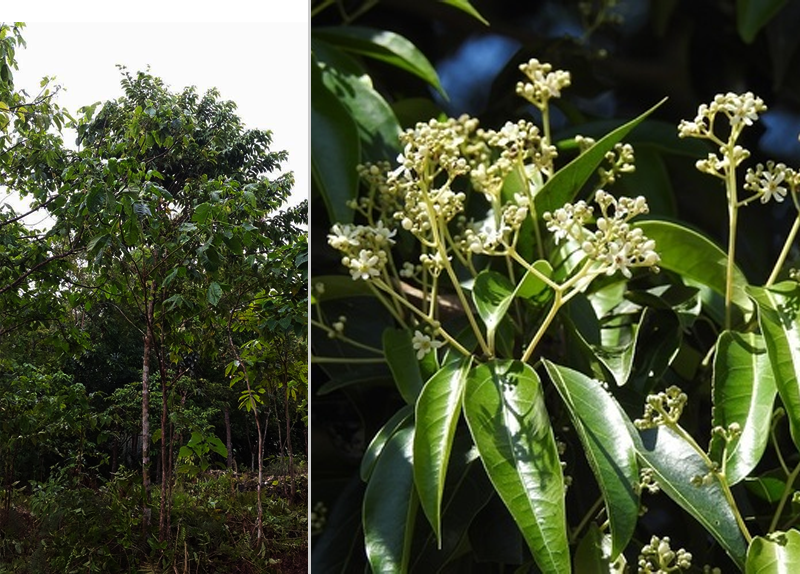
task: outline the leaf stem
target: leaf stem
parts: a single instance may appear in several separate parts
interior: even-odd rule
[[[717,466],[703,449],[702,450],[692,436],[680,425],[667,416],[665,411],[660,411],[664,414],[667,421],[666,425],[675,432],[693,448],[701,457],[713,475],[717,478],[724,496],[730,507],[733,513],[739,528],[746,541],[749,545],[752,540],[752,536],[747,527],[736,503],[727,480],[724,470],[719,470]]]
[[[554,319],[558,311],[562,305],[562,292],[560,287],[554,290],[554,298],[553,303],[549,311],[521,358],[522,362],[527,362],[530,358],[534,350]]]
[[[771,274],[768,279],[765,286],[769,287],[775,282],[781,269],[785,263],[789,253],[797,235],[798,231],[800,231],[800,213],[798,213],[780,254],[776,262]]]
[[[586,513],[576,528],[572,530],[569,539],[569,544],[574,544],[577,540],[578,536],[597,513],[600,507],[603,503],[603,497],[599,496],[590,509]]]
[[[725,309],[725,329],[731,329],[731,313],[733,290],[733,275],[734,267],[738,217],[737,188],[735,170],[735,161],[733,155],[733,144],[728,146],[730,150],[727,155],[729,159],[730,165],[726,172],[726,177],[725,182],[728,202],[729,226],[728,248],[726,270]]]
[[[800,463],[798,463],[787,479],[781,498],[769,528],[769,532],[773,532],[776,528],[781,515],[792,491],[794,483],[800,473]]]

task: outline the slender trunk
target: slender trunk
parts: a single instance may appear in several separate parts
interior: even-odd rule
[[[233,465],[232,446],[232,432],[230,418],[230,410],[228,405],[226,404],[223,409],[226,434],[227,462],[227,468],[228,470],[232,469]]]
[[[252,407],[258,438],[258,471],[257,494],[257,541],[260,542],[263,535],[262,531],[263,517],[262,492],[263,472],[263,457],[264,449],[258,412],[255,402],[253,400]],[[232,337],[230,322],[228,323],[228,336],[230,346],[236,360],[242,367],[247,389],[251,397],[253,392],[250,383],[246,364],[242,362]]]
[[[294,500],[296,492],[294,471],[293,464],[293,455],[291,437],[291,429],[289,413],[289,382],[284,379],[285,389],[285,412],[286,422],[287,444],[291,486],[290,485],[291,499],[291,504],[294,504]]]
[[[164,541],[167,537],[167,532],[168,528],[166,507],[168,479],[167,442],[167,421],[168,419],[166,375],[163,361],[160,360],[161,366],[160,370],[161,374],[162,407],[161,420],[161,493],[159,519],[159,541]]]
[[[154,305],[152,296],[147,304],[146,328],[144,342],[142,377],[142,455],[143,489],[143,528],[146,533],[149,526],[151,515],[149,505],[150,491],[151,487],[149,474],[150,470],[149,448],[150,436],[149,406],[150,364],[150,355],[153,338],[152,326]]]

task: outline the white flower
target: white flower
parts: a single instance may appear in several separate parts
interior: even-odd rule
[[[331,228],[331,232],[328,236],[328,243],[337,250],[344,250],[348,248],[348,246],[355,246],[359,245],[359,241],[358,236],[359,230],[348,224],[341,225],[337,223]]]
[[[418,360],[422,359],[430,352],[439,348],[443,345],[443,342],[435,340],[416,329],[412,339],[413,348],[418,352],[416,356]]]
[[[396,234],[396,229],[390,229],[384,226],[383,221],[378,221],[377,226],[370,228],[374,238],[375,244],[379,246],[390,245],[394,245],[395,241],[392,239]]]
[[[379,264],[381,259],[370,250],[362,249],[357,259],[349,259],[348,264],[353,280],[368,280],[380,274]]]
[[[771,161],[767,161],[766,170],[763,164],[757,164],[755,171],[749,169],[745,177],[745,188],[761,195],[760,199],[761,203],[767,203],[771,198],[778,202],[783,201],[788,192],[787,187],[781,184],[787,183],[787,177],[790,178],[794,176],[794,170],[781,163],[776,164]]]
[[[608,245],[608,258],[609,268],[606,274],[611,275],[619,269],[625,277],[630,278],[632,275],[629,268],[633,262],[632,262],[628,252],[629,250],[629,244],[627,243],[620,244],[616,242],[610,242]]]

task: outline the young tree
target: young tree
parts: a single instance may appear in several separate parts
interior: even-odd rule
[[[143,338],[142,375],[142,453],[145,525],[148,519],[151,426],[149,418],[152,360],[158,369],[162,400],[161,431],[154,436],[161,441],[162,471],[160,526],[162,540],[166,535],[167,451],[167,412],[170,380],[177,380],[175,368],[179,353],[194,346],[204,336],[216,306],[227,289],[225,268],[258,265],[259,258],[270,249],[271,237],[296,216],[292,211],[280,212],[294,183],[291,172],[270,179],[268,175],[279,170],[287,152],[270,152],[271,131],[246,129],[235,112],[235,103],[222,101],[214,89],[201,96],[192,87],[173,93],[163,81],[145,72],[133,74],[122,68],[123,98],[83,108],[76,124],[81,147],[63,176],[76,190],[65,209],[86,222],[82,231],[89,237],[87,263],[97,279],[92,290],[111,301],[133,306],[137,314],[124,317],[139,329]]]

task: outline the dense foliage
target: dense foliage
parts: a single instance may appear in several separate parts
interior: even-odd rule
[[[778,3],[739,2],[732,13],[709,1],[685,12],[675,3],[536,3],[526,9],[498,3],[329,3],[312,4],[312,163],[315,186],[312,202],[312,422],[315,470],[312,492],[312,570],[322,572],[569,572],[789,572],[800,560],[796,483],[800,470],[798,381],[800,177],[790,161],[795,141],[758,146],[758,122],[773,122],[773,100],[789,106],[792,80],[781,71],[798,46],[782,54],[765,43],[785,37],[797,14]],[[445,100],[445,65],[464,35],[480,46],[478,26],[499,27],[497,36],[511,36],[525,17],[534,34],[499,62],[491,88],[472,87],[486,98]],[[633,60],[678,52],[688,67],[707,63],[684,45],[665,45],[679,32],[727,42],[739,60],[714,60],[705,75],[670,67],[685,83],[671,83],[658,75],[646,85],[624,73]],[[773,62],[771,91],[752,93],[763,82],[747,80],[749,53]],[[707,11],[729,28],[685,28],[687,13]],[[464,76],[480,72],[478,59],[449,69]],[[432,15],[428,36],[413,27]],[[407,79],[413,75],[428,84],[426,92]],[[451,16],[459,8],[473,26]]]
[[[58,87],[45,78],[36,97],[14,87],[15,51],[24,46],[22,23],[0,27],[0,183],[16,202],[4,201],[0,215],[0,455],[2,470],[0,521],[0,572],[128,572],[172,570],[254,572],[305,570],[306,319],[307,203],[285,207],[295,182],[292,173],[279,173],[288,152],[270,150],[272,133],[244,126],[234,106],[213,89],[201,95],[192,87],[176,92],[151,73],[121,70],[121,98],[84,107],[72,114],[56,105]],[[33,213],[44,227],[36,230],[28,223]],[[64,134],[77,138],[76,146],[64,145]]]

